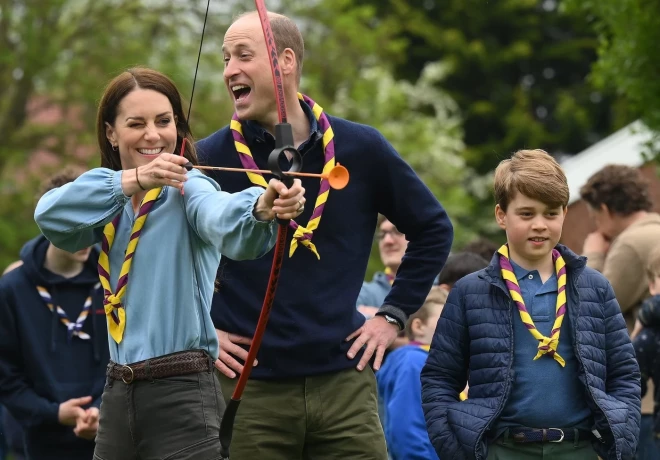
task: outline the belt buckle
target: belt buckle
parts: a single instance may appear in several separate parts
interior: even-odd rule
[[[122,378],[121,376],[122,381],[126,384],[131,384],[134,378],[134,372],[131,367],[130,367],[127,365],[123,365],[122,368],[122,370],[127,369],[130,371],[130,378],[127,379],[124,375],[126,373],[122,372]]]
[[[548,428],[548,431],[553,430],[559,431],[560,435],[561,433],[560,439],[556,440],[550,440],[547,442],[558,443],[559,443],[563,441],[565,436],[563,430],[558,428]]]

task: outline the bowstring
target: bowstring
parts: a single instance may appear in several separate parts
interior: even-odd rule
[[[220,428],[221,418],[222,416],[219,409],[215,372],[215,362],[211,356],[208,335],[206,319],[206,315],[204,311],[203,298],[199,281],[197,277],[197,270],[198,266],[197,261],[192,243],[192,238],[189,238],[189,244],[193,265],[193,278],[197,287],[200,303],[201,316],[203,320],[205,337],[207,345],[207,351],[210,361],[214,395],[216,406],[216,410],[218,418],[218,429]],[[186,120],[188,131],[191,134],[190,121],[190,117],[196,82],[203,44],[210,4],[210,0],[207,0],[207,5],[205,14],[195,70],[187,118]],[[184,213],[186,212],[185,198],[182,198]],[[220,435],[218,430],[218,440]],[[181,154],[183,157],[183,148]],[[219,339],[218,341],[218,349],[219,347]],[[212,306],[212,297],[211,304]]]
[[[201,55],[202,50],[205,31],[209,10],[210,4],[210,0],[207,0],[207,6],[204,19],[203,26],[197,60],[193,82],[188,112],[187,117],[187,122],[189,125],[191,111],[195,88],[196,81]]]

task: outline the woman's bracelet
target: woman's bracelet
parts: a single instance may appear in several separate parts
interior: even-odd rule
[[[138,177],[138,167],[136,167],[135,170],[136,180],[140,188],[144,191],[146,191],[146,190],[141,184]]]

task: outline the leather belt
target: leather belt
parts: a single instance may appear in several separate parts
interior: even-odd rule
[[[107,367],[106,374],[109,378],[129,384],[135,381],[157,379],[203,372],[209,372],[213,370],[214,366],[213,361],[205,351],[201,350],[188,351],[178,352],[134,363],[123,365],[110,361]]]
[[[565,441],[574,441],[576,438],[576,434],[581,439],[585,439],[586,440],[591,438],[591,433],[581,430],[576,430],[572,428],[567,429],[553,428],[548,428],[540,429],[534,428],[517,427],[509,429],[509,438],[518,443],[548,442],[557,443]]]

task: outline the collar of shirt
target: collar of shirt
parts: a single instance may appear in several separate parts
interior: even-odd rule
[[[538,295],[547,293],[558,292],[558,285],[556,273],[553,272],[552,276],[547,279],[545,283],[542,283],[539,272],[536,270],[528,270],[521,267],[511,260],[514,271],[514,273],[520,285],[531,285],[538,287],[534,295]]]
[[[244,122],[244,136],[248,144],[269,142],[274,144],[274,137],[263,127],[259,123],[252,120],[248,120]],[[310,136],[307,141],[303,142],[298,148],[301,153],[313,145],[324,136],[320,129],[317,121],[311,108],[304,101],[299,100],[301,106],[308,118],[310,125]]]

